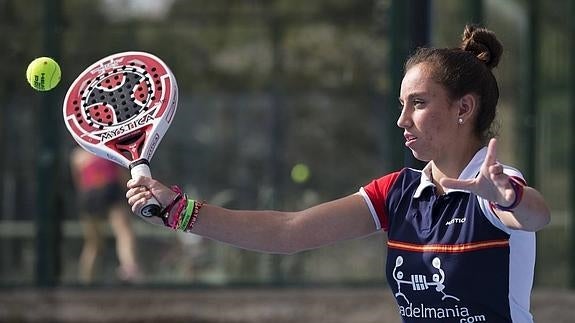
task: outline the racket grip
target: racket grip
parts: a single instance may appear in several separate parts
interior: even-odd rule
[[[136,214],[144,218],[148,221],[155,222],[154,220],[160,220],[159,216],[161,211],[160,203],[156,200],[157,199],[153,197],[147,201],[145,205],[136,210]],[[144,176],[151,178],[151,172],[149,166],[148,160],[140,160],[129,166],[131,174],[133,179]]]

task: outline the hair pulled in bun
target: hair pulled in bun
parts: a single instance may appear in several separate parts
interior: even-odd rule
[[[502,45],[497,38],[494,32],[490,31],[490,30],[473,25],[466,25],[463,33],[462,42],[460,48],[465,51],[471,52],[479,59],[484,62],[487,67],[491,69],[495,68],[499,63],[503,50]]]

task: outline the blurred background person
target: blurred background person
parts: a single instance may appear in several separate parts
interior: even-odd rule
[[[126,282],[133,282],[139,279],[141,275],[136,255],[135,236],[131,223],[130,215],[125,201],[122,184],[129,176],[118,166],[108,161],[98,157],[78,147],[73,150],[71,156],[71,166],[78,199],[78,205],[84,240],[79,262],[79,278],[80,282],[88,284],[93,282],[96,260],[101,253],[104,245],[103,225],[107,219],[114,235],[119,266],[117,272],[119,279]]]

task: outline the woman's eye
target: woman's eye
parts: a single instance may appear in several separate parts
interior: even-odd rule
[[[398,103],[398,110],[401,110],[399,111],[403,110],[404,106],[404,102],[400,100]]]
[[[413,103],[414,106],[417,107],[421,107],[424,103],[424,101],[420,100],[414,100]]]

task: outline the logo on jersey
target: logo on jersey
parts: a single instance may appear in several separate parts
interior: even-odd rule
[[[434,292],[442,301],[451,300],[459,303],[460,299],[456,296],[446,292],[446,274],[441,267],[441,261],[439,257],[434,257],[431,264],[436,272],[431,274],[430,278],[424,274],[412,274],[408,276],[401,270],[404,260],[402,256],[398,256],[395,261],[395,266],[392,273],[393,277],[397,286],[397,291],[395,294],[398,304],[400,315],[404,317],[429,319],[434,320],[442,320],[446,318],[453,318],[460,319],[460,322],[487,322],[486,315],[472,315],[467,307],[451,303],[446,303],[445,306],[428,306],[425,304],[415,304],[410,301],[408,296],[412,293],[425,293]],[[402,305],[403,301],[399,301],[403,299],[407,305]]]
[[[454,218],[446,222],[445,225],[448,226],[454,224],[461,224],[465,223],[466,219],[465,217],[461,218]]]

